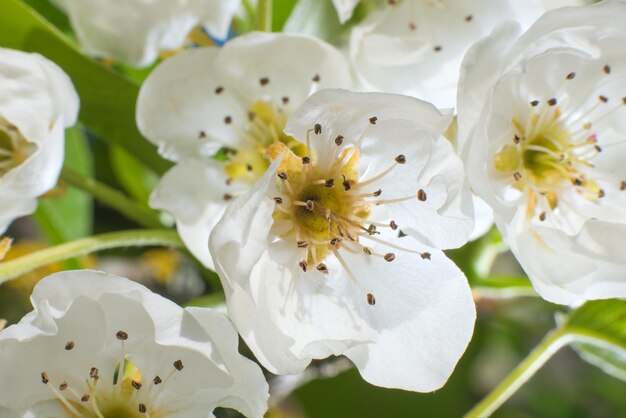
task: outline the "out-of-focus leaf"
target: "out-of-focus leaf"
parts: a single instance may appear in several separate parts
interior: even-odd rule
[[[159,178],[155,173],[148,169],[135,158],[119,147],[114,146],[110,148],[110,161],[116,178],[129,195],[139,202],[147,203],[151,192],[157,185]]]
[[[93,202],[90,195],[72,187],[62,190],[64,186],[61,184],[58,189],[51,192],[49,197],[40,199],[39,205],[34,217],[51,244],[57,244],[84,237],[92,234],[93,210]],[[89,146],[80,125],[66,131],[65,152],[65,165],[86,176],[93,176],[93,160]],[[57,194],[62,195],[57,198]]]
[[[287,20],[295,6],[298,0],[273,0],[273,13],[272,30],[276,32],[281,32]]]
[[[575,310],[563,325],[564,329],[574,337],[575,341],[573,345],[582,358],[597,366],[606,372],[622,380],[626,380],[626,301],[614,299],[606,300],[592,301]]]
[[[38,52],[55,62],[65,70],[71,78],[81,98],[81,107],[80,118],[86,128],[106,141],[121,146],[151,169],[160,174],[166,171],[172,165],[160,157],[155,148],[142,137],[135,124],[135,104],[139,89],[138,85],[104,65],[81,54],[61,32],[25,3],[19,0],[1,0],[0,27],[0,46],[27,51]]]
[[[336,10],[331,0],[298,0],[283,28],[284,32],[307,34],[313,36],[329,41],[337,39],[341,33],[343,28],[339,21]]]

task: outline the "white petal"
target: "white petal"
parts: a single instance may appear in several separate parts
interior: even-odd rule
[[[469,240],[472,241],[481,237],[487,233],[494,225],[494,213],[490,206],[483,200],[476,195],[472,195],[472,198],[474,206],[475,221],[474,228],[470,236]]]
[[[361,0],[333,0],[333,3],[337,11],[338,16],[341,24],[342,23],[346,22],[352,15],[355,8],[360,1]]]
[[[203,21],[204,27],[206,27],[211,34],[219,39],[223,39],[227,38],[232,18],[240,7],[241,0],[230,0],[226,1],[222,0],[205,0],[201,10],[209,11]]]
[[[0,201],[0,234],[5,232],[11,222],[17,218],[31,214],[37,209],[37,200],[34,198],[2,198]]]

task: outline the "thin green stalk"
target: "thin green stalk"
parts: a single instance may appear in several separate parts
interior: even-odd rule
[[[0,284],[27,272],[46,265],[68,259],[107,249],[123,247],[162,246],[185,248],[176,231],[163,229],[151,230],[142,229],[108,233],[102,234],[65,243],[28,254],[21,257],[0,263]]]
[[[273,11],[272,13],[273,0],[258,0],[257,17],[257,29],[261,31],[268,32],[272,32],[272,23]]]
[[[540,343],[505,379],[480,402],[465,415],[464,418],[483,418],[488,417],[507,400],[545,364],[548,359],[564,346],[571,342],[572,338],[565,330],[559,329],[548,334]]]
[[[60,177],[71,185],[91,194],[100,202],[116,210],[128,218],[147,228],[159,228],[163,226],[159,219],[158,212],[151,209],[147,206],[131,199],[122,193],[92,178],[83,175],[65,166]]]

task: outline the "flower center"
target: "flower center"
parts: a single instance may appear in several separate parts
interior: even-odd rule
[[[118,331],[116,337],[120,342],[120,356],[118,364],[113,373],[109,376],[101,375],[98,367],[92,367],[81,383],[73,386],[66,380],[56,380],[56,376],[49,375],[45,370],[41,374],[41,381],[52,391],[67,413],[68,418],[162,418],[167,415],[167,411],[152,407],[159,393],[173,374],[182,370],[183,366],[182,360],[176,360],[173,364],[173,368],[168,375],[163,378],[156,376],[149,382],[145,382],[141,372],[133,363],[126,358],[124,347],[124,343],[128,338],[128,334],[123,331]],[[75,347],[75,342],[69,340],[63,349],[70,351]]]
[[[5,119],[0,116],[0,177],[4,175],[12,169],[20,165],[31,156],[37,147],[26,140],[17,127],[10,123]]]

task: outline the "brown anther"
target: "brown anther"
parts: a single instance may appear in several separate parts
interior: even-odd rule
[[[334,187],[335,182],[334,179],[328,179],[324,182],[324,186],[328,188],[330,188]]]
[[[183,367],[183,362],[179,359],[174,362],[173,365],[176,370],[180,371],[182,370],[184,366]]]
[[[311,200],[307,200],[306,205],[306,209],[310,211],[313,211],[314,209],[314,202]]]
[[[318,135],[322,133],[322,128],[321,124],[317,123],[314,126],[314,132],[317,136]]]
[[[513,140],[515,144],[519,144],[519,143],[521,139],[519,135],[515,134],[513,138]]]
[[[301,241],[297,241],[297,247],[300,248],[307,248],[308,246],[308,242],[303,240],[299,240]]]
[[[232,199],[234,197],[230,194],[227,193],[223,195],[223,199],[226,201],[228,201]]]
[[[442,46],[438,45],[433,48],[434,52],[440,52],[442,50]]]
[[[49,383],[49,379],[48,374],[44,371],[45,372],[41,372],[41,379],[42,383],[46,384]]]
[[[269,84],[269,78],[265,77],[264,77],[260,79],[259,78],[259,82],[261,86],[267,86],[265,85]]]
[[[380,196],[382,193],[382,189],[379,189],[372,193],[373,196],[376,197]]]
[[[253,170],[253,166],[250,164],[246,164],[246,169],[248,172],[252,172]]]
[[[394,261],[395,259],[395,254],[393,253],[388,253],[384,255],[384,257],[385,261],[390,262]]]
[[[602,148],[598,145],[594,145],[595,150],[598,152],[602,152]]]
[[[256,115],[254,112],[250,111],[248,113],[248,117],[249,121],[253,121],[255,119]]]
[[[397,4],[397,0],[389,0],[387,1],[388,5],[389,5],[393,6]]]
[[[224,91],[224,88],[221,86],[219,86],[215,88],[214,92],[219,95],[220,94]]]
[[[575,72],[570,72],[572,73],[569,73],[566,77],[567,80],[571,80],[574,79],[576,75]]]
[[[597,194],[598,196],[598,198],[603,198],[605,195],[605,193],[603,189],[599,189]]]
[[[395,159],[395,161],[399,164],[405,164],[406,162],[406,157],[404,155],[400,154]]]
[[[610,74],[611,70],[611,68],[608,64],[603,67],[603,70],[605,74]]]
[[[473,15],[470,14],[466,16],[465,19],[466,22],[469,22],[473,20]]]
[[[557,100],[556,98],[552,98],[547,101],[547,102],[549,106],[553,106],[557,104]]]
[[[522,177],[522,174],[519,172],[515,172],[513,175],[513,176],[515,180],[516,181],[520,181]]]
[[[274,197],[274,200],[276,204],[281,204],[283,203],[283,199],[280,197]]]
[[[546,218],[546,214],[543,210],[539,215],[539,220],[543,222],[543,220],[544,222]]]
[[[142,385],[140,382],[133,380],[131,383],[132,387],[136,389],[137,390],[141,389]]]
[[[328,274],[328,270],[327,266],[323,263],[319,263],[316,267],[317,270],[324,274]]]
[[[320,82],[321,79],[319,74],[316,74],[312,79],[312,81],[316,83]]]
[[[534,100],[530,102],[530,105],[534,107],[538,106],[540,102],[538,100]]]
[[[368,255],[372,255],[372,251],[371,249],[367,247],[363,247],[363,252]]]
[[[88,402],[90,399],[90,395],[88,394],[84,394],[81,398],[81,402]]]
[[[349,181],[347,180],[346,179],[345,175],[342,175],[343,179],[342,185],[343,185],[345,191],[349,191],[351,189],[351,185]]]
[[[198,135],[198,139],[203,139],[207,137],[205,136],[207,136],[205,131],[200,131]]]
[[[145,404],[141,403],[139,403],[138,406],[138,411],[141,413],[145,413],[147,412],[147,408]]]
[[[330,245],[332,246],[336,246],[341,242],[340,238],[335,237],[330,240]]]
[[[392,230],[397,230],[398,226],[397,223],[393,220],[391,220],[389,225]]]
[[[311,161],[310,157],[306,156],[304,157],[302,157],[302,164],[309,164]]]
[[[338,146],[342,145],[344,138],[344,136],[340,135],[338,135],[335,139],[334,141],[336,145],[337,146]]]
[[[366,297],[367,298],[367,302],[370,306],[374,306],[376,304],[376,300],[373,294],[372,293],[368,293]]]
[[[287,105],[289,102],[289,97],[285,96],[283,98],[282,96],[282,101],[283,105]]]
[[[162,379],[157,374],[153,380],[153,384],[156,385],[158,385],[162,383]]]
[[[90,370],[89,374],[90,378],[95,379],[97,379],[99,376],[99,371],[96,367],[92,367]]]
[[[224,123],[227,124],[231,124],[232,120],[232,117],[230,116],[226,116],[224,119]]]
[[[413,22],[409,22],[408,26],[411,31],[415,31],[417,28],[416,24]]]
[[[578,178],[574,178],[572,181],[575,186],[581,186],[582,184],[582,180]]]
[[[278,172],[277,175],[281,180],[287,180],[287,174],[284,172]]]
[[[376,116],[374,116],[369,118],[369,123],[373,125],[376,124],[376,123],[378,119]]]
[[[598,98],[601,102],[606,103],[607,103],[609,99],[607,99],[609,98],[603,95],[599,95],[601,96],[598,96]]]
[[[308,268],[308,263],[305,261],[303,260],[299,262],[299,264],[300,268],[304,271],[302,272],[306,272]]]
[[[431,254],[428,252],[424,252],[420,254],[420,255],[422,259],[426,259],[430,260],[431,258]]]
[[[626,181],[621,181],[619,187],[621,191],[622,191],[626,190]]]
[[[75,342],[73,341],[68,341],[65,345],[65,350],[69,351],[73,349],[75,346]]]
[[[62,391],[66,390],[69,386],[68,382],[67,381],[63,381],[63,382],[59,384],[59,390]]]
[[[624,103],[626,106],[626,97],[622,98],[623,105]]]
[[[417,193],[417,199],[420,201],[425,201],[427,200],[427,196],[426,192],[422,189],[419,189]]]
[[[373,235],[378,233],[377,228],[375,225],[371,224],[367,229],[367,231],[369,235]]]
[[[116,333],[116,338],[121,341],[125,341],[127,340],[129,336],[128,335],[125,331],[121,331],[121,330]]]

